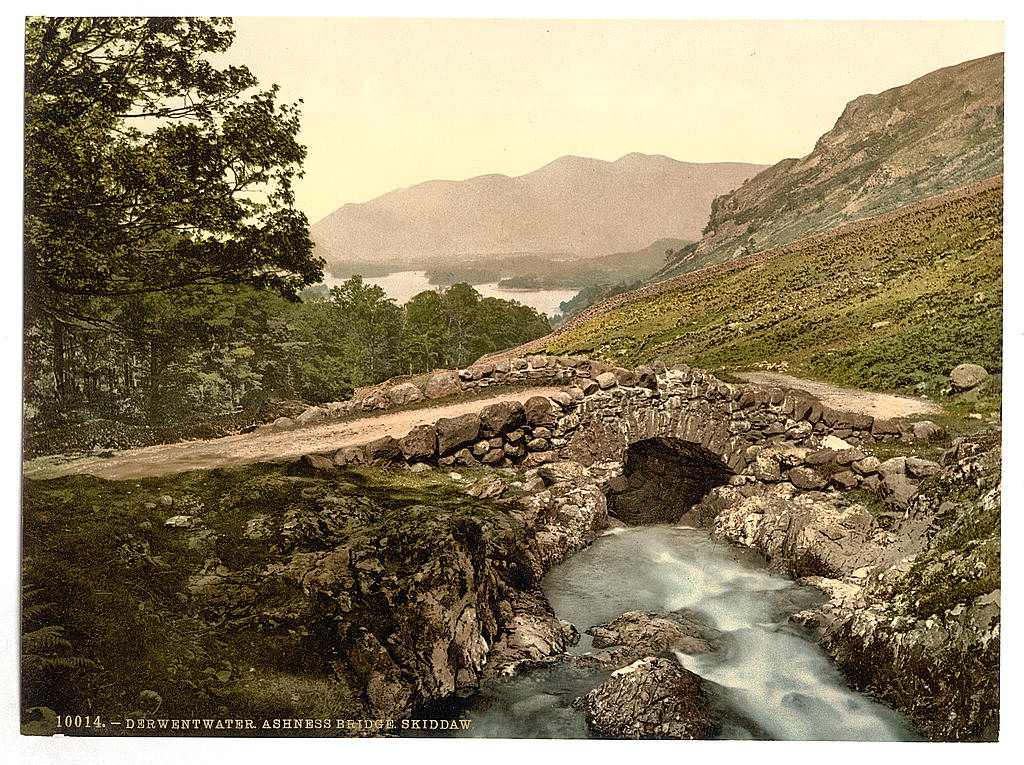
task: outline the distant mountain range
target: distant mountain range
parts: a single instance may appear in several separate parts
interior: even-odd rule
[[[433,180],[393,191],[365,203],[346,204],[311,227],[317,253],[328,260],[382,263],[390,261],[416,262],[428,266],[452,257],[523,253],[559,253],[588,257],[638,250],[663,237],[697,240],[706,221],[712,199],[739,186],[767,166],[743,163],[685,163],[665,156],[631,153],[614,162],[566,155],[528,174],[512,177],[495,173],[459,181]]]
[[[850,102],[832,129],[821,137],[811,153],[801,159],[784,159],[713,202],[703,238],[673,256],[649,281],[657,281],[792,241],[836,227],[846,221],[874,216],[1001,173],[1003,168],[1003,54],[999,53],[934,71],[902,86],[874,95],[864,95]]]

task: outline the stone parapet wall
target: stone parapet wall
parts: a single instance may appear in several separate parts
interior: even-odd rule
[[[426,388],[436,393],[448,387],[460,390],[533,376],[567,381],[562,391],[552,396],[532,396],[523,403],[503,402],[483,406],[480,411],[418,426],[401,438],[386,436],[330,454],[316,456],[322,466],[399,461],[444,466],[534,467],[566,458],[587,465],[603,461],[626,462],[626,452],[635,444],[656,439],[681,445],[694,465],[703,462],[737,485],[748,481],[792,484],[797,490],[867,488],[905,503],[913,493],[915,482],[933,470],[925,461],[879,462],[858,447],[880,439],[930,438],[939,431],[932,423],[874,419],[870,416],[833,410],[813,398],[755,384],[730,385],[702,370],[684,367],[669,369],[659,362],[630,371],[588,359],[544,356],[508,360],[435,375]]]
[[[612,365],[599,361],[576,357],[532,356],[481,363],[461,370],[442,370],[434,373],[421,387],[409,381],[396,384],[383,383],[370,389],[361,399],[310,407],[296,418],[280,417],[273,423],[278,429],[316,424],[325,420],[359,413],[384,411],[399,406],[464,394],[494,386],[549,381],[555,383],[570,384],[577,379],[592,378],[605,371],[613,369]]]

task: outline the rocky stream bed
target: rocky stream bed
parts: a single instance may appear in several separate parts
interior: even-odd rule
[[[835,412],[779,391],[733,388],[695,370],[619,370],[584,379],[566,393],[499,404],[361,446],[281,464],[238,466],[117,482],[79,475],[25,482],[25,577],[31,598],[45,605],[25,631],[64,629],[80,675],[69,684],[51,655],[34,657],[45,670],[26,685],[26,702],[34,710],[102,704],[107,714],[145,719],[203,712],[237,717],[472,720],[468,735],[645,738],[732,738],[993,740],[998,735],[1000,434],[995,431],[955,441],[939,461],[891,454],[938,437],[931,423],[897,423]],[[333,735],[388,735],[380,730],[334,730]]]

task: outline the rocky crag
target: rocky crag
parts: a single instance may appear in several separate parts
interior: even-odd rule
[[[958,440],[939,464],[901,458],[887,461],[924,480],[911,498],[895,491],[880,504],[869,497],[838,493],[797,496],[789,487],[759,483],[714,489],[692,512],[722,538],[758,550],[774,564],[826,592],[832,598],[820,608],[796,615],[795,619],[818,630],[823,645],[857,687],[869,691],[909,715],[931,738],[939,740],[995,740],[998,733],[1000,602],[999,562],[1000,452],[998,434]]]
[[[860,96],[849,103],[831,131],[821,136],[811,153],[801,159],[785,159],[714,201],[702,240],[678,253],[650,280],[655,281],[761,251],[839,226],[845,222],[880,214],[1001,173],[1003,146],[1003,55],[999,53],[937,70],[906,84],[878,94]]]

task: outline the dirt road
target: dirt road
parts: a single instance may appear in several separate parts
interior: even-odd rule
[[[888,419],[908,416],[915,414],[937,414],[943,411],[941,407],[927,400],[848,388],[844,388],[776,373],[762,372],[734,372],[734,376],[753,383],[803,391],[817,398],[824,404],[836,410],[870,415],[877,418]]]
[[[89,474],[113,480],[151,477],[191,470],[291,459],[310,453],[331,452],[346,446],[361,444],[386,435],[401,437],[416,425],[432,423],[439,419],[478,411],[488,404],[504,401],[525,401],[532,396],[552,394],[562,389],[557,387],[540,387],[457,402],[441,406],[365,416],[361,418],[288,430],[263,429],[246,434],[210,440],[175,443],[117,452],[109,458],[86,457],[58,465],[52,458],[41,458],[24,463],[24,477],[38,479],[73,474]]]

